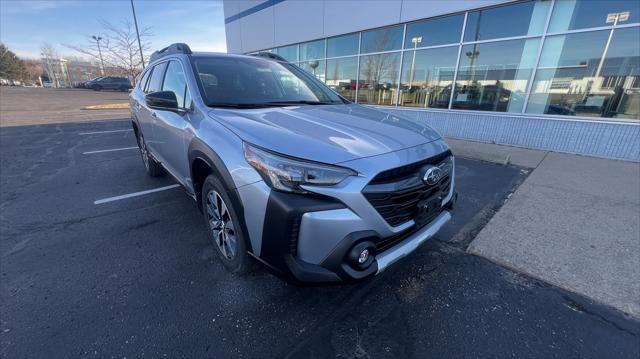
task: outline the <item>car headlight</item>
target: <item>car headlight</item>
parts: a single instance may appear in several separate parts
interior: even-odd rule
[[[249,164],[257,170],[265,181],[271,188],[285,192],[304,193],[308,192],[299,186],[303,185],[328,186],[338,184],[346,178],[350,176],[357,176],[357,172],[347,168],[291,158],[276,154],[266,150],[261,149],[244,142],[244,155]]]

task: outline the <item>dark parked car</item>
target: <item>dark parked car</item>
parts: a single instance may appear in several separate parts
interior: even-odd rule
[[[118,77],[108,76],[100,78],[88,82],[85,87],[92,89],[96,91],[107,90],[114,90],[127,91],[132,88],[130,81],[124,77]]]

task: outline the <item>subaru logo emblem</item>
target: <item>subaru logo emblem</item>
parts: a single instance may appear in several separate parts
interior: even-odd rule
[[[430,185],[434,185],[438,183],[441,179],[443,176],[443,172],[441,168],[434,166],[432,166],[426,170],[422,179],[425,184]]]

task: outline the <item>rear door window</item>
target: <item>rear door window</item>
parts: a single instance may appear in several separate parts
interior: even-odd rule
[[[165,70],[167,62],[162,62],[164,63],[159,64],[154,67],[147,87],[145,93],[159,92],[162,88],[162,84]]]

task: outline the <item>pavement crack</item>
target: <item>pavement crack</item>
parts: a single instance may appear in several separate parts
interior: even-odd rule
[[[565,301],[565,305],[572,310],[581,313],[591,316],[605,323],[610,325],[619,331],[626,333],[632,336],[637,338],[638,334],[631,331],[627,329],[622,327],[613,321],[595,312],[588,309],[584,306],[571,298],[565,294],[560,295]]]

